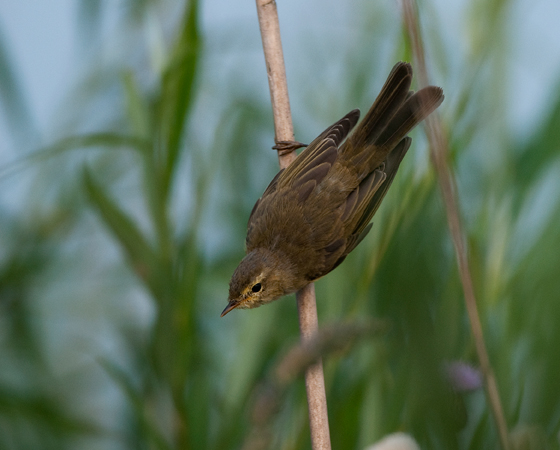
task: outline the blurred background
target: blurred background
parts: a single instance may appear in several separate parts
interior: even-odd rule
[[[294,296],[257,309],[219,316],[226,303],[229,277],[243,255],[246,221],[254,203],[278,169],[266,74],[254,2],[154,0],[17,1],[0,2],[0,449],[240,449],[253,426],[252,409],[259,389],[299,336]],[[560,4],[553,0],[421,0],[418,7],[431,81],[444,89],[446,99],[439,111],[451,145],[450,163],[456,175],[475,287],[489,353],[497,378],[514,449],[557,449],[560,420],[560,275],[560,34],[557,26]],[[332,443],[335,449],[362,449],[395,430],[411,433],[424,449],[498,449],[497,433],[476,375],[477,363],[440,193],[430,161],[422,128],[413,131],[413,146],[374,221],[373,231],[342,266],[316,284],[320,324],[359,324],[371,318],[384,319],[391,327],[380,336],[364,338],[324,359]],[[397,3],[392,1],[278,1],[296,139],[306,143],[353,108],[368,109],[396,60],[413,61]],[[301,376],[283,390],[268,427],[274,449],[310,448],[304,384]]]

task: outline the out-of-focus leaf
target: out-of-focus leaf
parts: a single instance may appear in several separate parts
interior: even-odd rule
[[[159,294],[156,280],[159,273],[158,268],[158,260],[154,251],[146,239],[129,216],[107,195],[102,187],[94,181],[89,169],[84,168],[84,183],[89,199],[96,208],[105,224],[113,234],[123,249],[136,273],[147,282],[154,294]]]
[[[3,256],[0,266],[0,313],[8,322],[3,331],[5,338],[9,336],[16,347],[21,353],[40,360],[41,355],[30,312],[30,306],[28,301],[29,289],[34,279],[45,267],[49,259],[48,252],[38,236],[29,236],[25,238],[12,235],[12,239],[17,240],[17,248],[9,254]]]
[[[140,92],[133,73],[128,70],[124,75],[123,80],[126,96],[127,114],[131,123],[134,135],[142,138],[148,140],[152,133],[150,119],[145,102]]]
[[[100,363],[108,374],[119,386],[127,398],[134,413],[134,416],[138,424],[138,435],[132,437],[135,445],[140,445],[143,449],[147,442],[152,443],[157,450],[171,450],[173,447],[169,445],[161,431],[157,429],[154,421],[147,418],[145,393],[139,390],[134,381],[123,369],[113,362],[101,358]]]
[[[157,108],[160,121],[160,127],[161,139],[158,151],[162,153],[163,159],[162,163],[163,175],[163,194],[167,195],[177,163],[187,118],[195,97],[195,81],[198,65],[201,42],[198,20],[198,0],[189,0],[186,6],[178,39],[171,54],[170,60],[162,78],[161,90]]]
[[[8,50],[4,45],[5,41],[0,29],[0,107],[6,120],[8,125],[7,129],[11,132],[15,145],[24,147],[37,141],[38,134],[35,127],[33,117],[25,98],[24,92],[20,83],[20,79],[13,67]]]
[[[129,20],[140,21],[145,15],[147,10],[155,4],[159,3],[159,0],[124,0],[123,3],[125,7],[125,10]]]
[[[67,137],[52,145],[37,151],[0,169],[0,178],[9,176],[33,163],[38,163],[66,152],[86,148],[107,148],[126,149],[143,152],[147,149],[147,142],[139,138],[132,136],[121,135],[114,133],[94,133],[90,134]]]
[[[101,0],[83,0],[78,2],[77,11],[78,9],[78,22],[80,33],[81,41],[87,49],[101,34],[99,32],[102,21],[102,17],[103,9]]]
[[[98,434],[100,430],[93,425],[69,415],[59,403],[54,399],[42,394],[26,393],[19,393],[12,389],[8,389],[4,386],[0,386],[0,418],[7,418],[19,416],[24,418],[30,425],[39,423],[49,428],[54,436],[62,434],[91,435]],[[15,436],[17,433],[17,428],[12,430]],[[3,435],[0,439],[0,446],[2,442],[2,438],[8,437]]]
[[[514,176],[516,190],[520,194],[522,194],[535,179],[560,155],[560,83],[559,81],[555,94],[550,97],[558,100],[553,104],[548,116],[544,118],[541,125],[535,132],[526,144],[516,150],[516,153],[520,155],[516,160]],[[521,195],[516,195],[516,199],[520,200]]]

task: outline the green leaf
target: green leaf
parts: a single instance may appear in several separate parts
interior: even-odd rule
[[[45,426],[52,431],[54,435],[68,434],[95,435],[100,431],[97,427],[85,421],[79,419],[68,414],[57,400],[43,393],[27,392],[17,392],[17,389],[4,385],[0,387],[0,417],[10,417],[14,418],[21,417],[25,418],[30,424],[34,424],[36,428],[29,428],[28,431],[40,429],[39,424]],[[8,426],[5,430],[16,435],[20,432],[19,427],[13,427],[10,431]],[[2,442],[0,439],[0,447]]]
[[[165,437],[157,428],[155,423],[146,417],[145,410],[148,406],[148,399],[144,398],[143,393],[139,391],[131,377],[121,368],[116,364],[106,359],[99,359],[100,363],[107,373],[118,385],[125,396],[128,400],[133,410],[136,419],[140,428],[141,436],[135,436],[140,442],[145,439],[154,444],[154,448],[161,450],[171,450],[172,448],[166,441]]]
[[[532,182],[558,157],[560,148],[560,83],[559,81],[555,94],[550,96],[556,100],[547,116],[543,118],[542,125],[535,130],[531,139],[515,153],[521,156],[517,158],[515,166],[515,178],[519,192],[523,193]]]
[[[135,79],[134,75],[131,71],[127,71],[124,75],[123,80],[126,97],[127,114],[134,132],[134,135],[142,138],[148,140],[152,133],[150,119],[145,103]]]
[[[14,69],[8,50],[4,44],[4,40],[0,33],[0,108],[3,112],[7,125],[7,129],[12,135],[13,140],[16,146],[20,146],[32,143],[37,140],[38,134],[33,123],[33,116],[27,104],[22,87],[19,82],[20,78]]]
[[[78,2],[77,7],[78,24],[81,44],[87,49],[94,44],[102,34],[101,30],[103,15],[102,0],[88,0]]]
[[[36,151],[31,154],[12,163],[7,165],[0,169],[0,179],[4,177],[10,176],[27,167],[27,165],[40,162],[55,157],[68,151],[87,148],[116,148],[131,149],[135,151],[145,151],[148,147],[148,143],[140,138],[108,132],[109,133],[95,133],[83,135],[71,136],[63,139],[52,145]]]
[[[103,221],[117,239],[128,258],[134,270],[140,277],[144,279],[154,294],[158,291],[156,284],[157,275],[158,261],[155,253],[145,238],[130,217],[106,194],[101,186],[95,182],[88,168],[84,168],[84,182],[86,191],[91,202],[97,209]]]
[[[161,120],[160,129],[162,143],[165,147],[163,166],[163,190],[164,196],[168,193],[176,167],[182,139],[184,135],[185,124],[195,96],[195,78],[199,61],[201,41],[198,23],[198,1],[191,0],[186,7],[179,37],[171,56],[170,61],[162,79],[161,96],[158,100]]]

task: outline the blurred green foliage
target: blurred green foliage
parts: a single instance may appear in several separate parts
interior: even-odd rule
[[[273,131],[265,87],[261,95],[235,71],[264,80],[264,66],[246,68],[238,51],[241,69],[225,70],[230,85],[218,89],[208,80],[213,58],[224,59],[232,45],[212,46],[200,25],[200,2],[125,1],[124,29],[134,35],[156,8],[169,25],[160,47],[136,41],[141,58],[101,69],[94,67],[73,95],[82,101],[67,114],[67,127],[57,141],[2,167],[3,191],[9,192],[11,181],[27,172],[24,209],[0,208],[0,449],[239,449],[251,432],[256,394],[287,350],[298,341],[297,309],[291,297],[252,311],[237,311],[220,320],[230,274],[242,256],[246,220],[254,202],[277,169],[272,143]],[[447,45],[433,5],[420,5],[436,82],[444,87],[447,99],[440,112],[450,137],[452,165],[457,174],[473,273],[487,344],[497,377],[515,449],[557,449],[560,426],[560,358],[558,253],[560,249],[558,186],[560,95],[551,96],[549,109],[531,135],[518,141],[504,118],[507,50],[508,25],[504,16],[513,1],[494,1],[469,4],[465,16],[471,40],[461,62]],[[497,434],[482,391],[454,393],[443,369],[450,362],[460,360],[477,365],[441,199],[421,131],[414,131],[414,145],[376,218],[371,236],[337,270],[316,284],[321,323],[382,318],[392,324],[385,336],[361,339],[344,352],[327,352],[324,359],[333,449],[364,448],[392,431],[407,431],[426,449],[497,449]],[[297,139],[309,140],[353,107],[367,108],[393,62],[411,55],[397,25],[398,15],[385,5],[357,5],[348,42],[339,44],[339,62],[330,50],[327,64],[321,58],[320,38],[310,40],[308,73],[325,72],[325,77],[291,79],[292,97],[310,111],[295,111]],[[271,426],[272,448],[301,449],[310,447],[304,386],[301,377],[284,391]],[[24,144],[35,133],[23,88],[0,41],[0,98],[16,143]],[[104,2],[83,0],[79,9],[85,42],[98,31]],[[100,102],[111,105],[110,113],[93,121],[88,114]],[[369,46],[385,37],[384,50]],[[464,72],[459,81],[452,79],[457,66]],[[290,11],[281,11],[281,21],[289,21]],[[221,38],[237,31],[233,25]]]

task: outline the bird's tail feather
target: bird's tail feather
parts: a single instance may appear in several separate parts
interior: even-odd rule
[[[441,88],[433,86],[428,86],[415,93],[409,90],[412,78],[412,68],[408,63],[400,62],[395,65],[387,79],[381,91],[371,108],[345,143],[341,153],[365,176],[382,163],[388,155],[415,126],[424,119],[440,105],[444,97]]]

